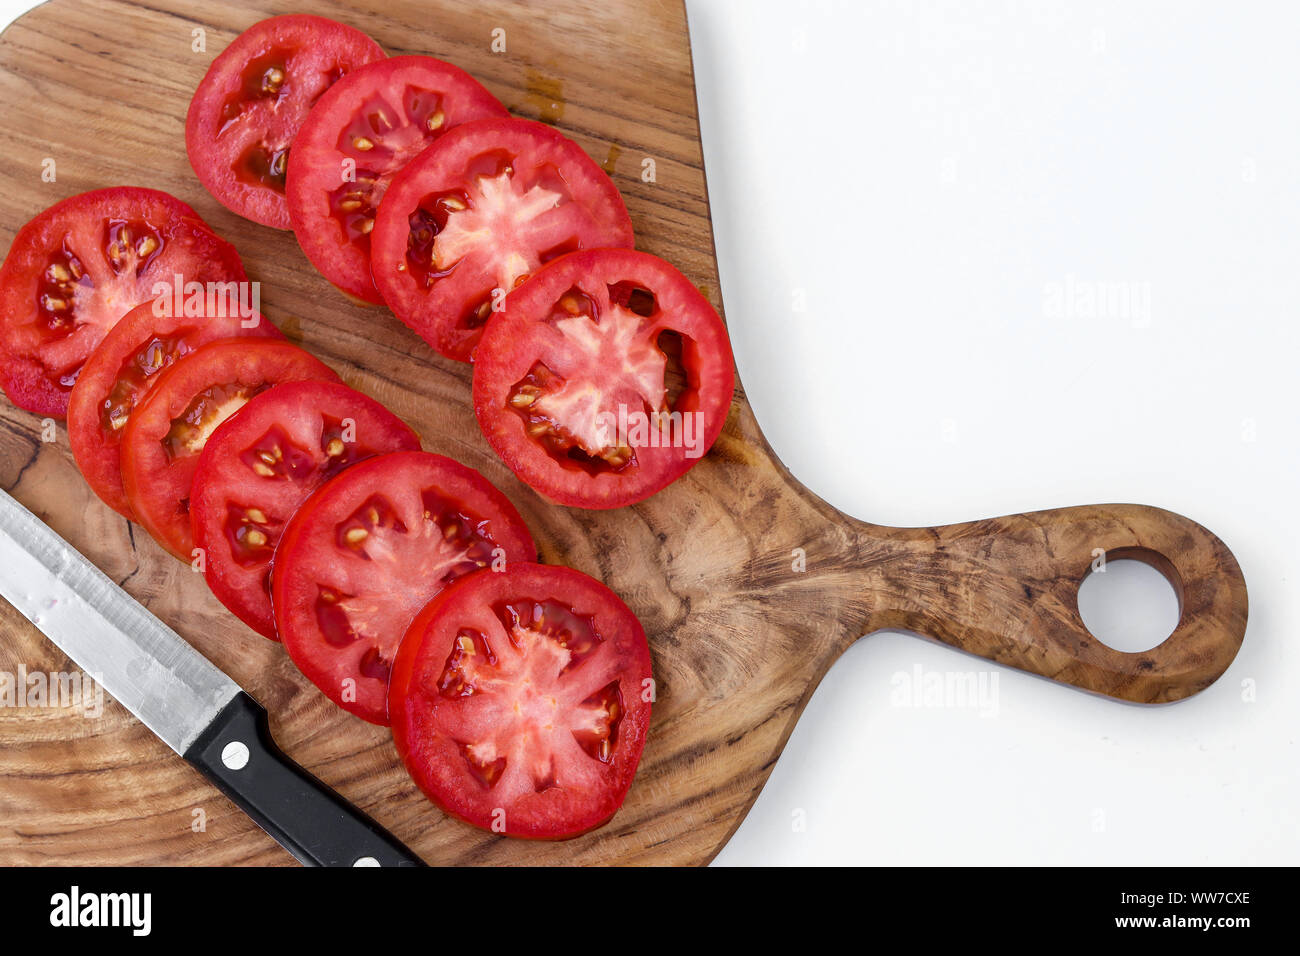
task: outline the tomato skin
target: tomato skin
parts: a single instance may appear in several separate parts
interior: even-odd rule
[[[519,478],[550,500],[572,507],[607,509],[637,503],[669,485],[696,464],[718,438],[729,413],[735,385],[734,362],[726,331],[716,311],[684,275],[659,258],[629,249],[583,250],[554,260],[506,298],[504,309],[490,319],[475,355],[473,398],[476,417],[490,445]],[[698,433],[692,447],[683,441],[661,447],[631,444],[636,460],[626,468],[584,468],[558,455],[527,433],[532,420],[510,404],[518,383],[526,380],[540,362],[560,377],[597,390],[602,400],[599,409],[617,417],[614,404],[635,410],[649,397],[629,386],[664,376],[659,336],[674,332],[683,339],[682,361],[689,380],[671,410],[693,414]],[[582,343],[559,333],[557,322],[578,318],[560,313],[558,304],[575,288],[600,312],[600,329],[616,318],[628,324],[598,343],[605,351],[593,356]],[[611,308],[611,288],[634,287],[652,292],[657,308],[649,317]],[[631,350],[647,362],[645,368],[631,366]],[[620,376],[620,360],[628,372]],[[660,407],[653,400],[644,407]]]
[[[131,311],[114,326],[87,360],[70,395],[67,418],[70,445],[79,470],[97,496],[125,518],[134,518],[122,482],[120,451],[123,426],[107,427],[102,419],[105,405],[114,400],[128,415],[156,383],[161,368],[155,369],[144,360],[145,351],[163,341],[173,345],[162,358],[168,365],[178,357],[214,340],[244,336],[282,338],[279,330],[259,314],[247,321],[234,314],[192,317],[155,315],[154,302],[145,302]]]
[[[358,461],[392,451],[420,449],[419,437],[403,422],[372,398],[339,383],[308,380],[280,384],[252,398],[238,413],[218,426],[201,451],[192,485],[189,509],[194,545],[205,553],[205,578],[215,597],[253,629],[269,639],[277,640],[268,584],[272,553],[280,531],[303,500],[328,479]],[[240,527],[246,533],[251,527],[265,539],[257,549],[243,548],[229,534],[233,509],[256,509],[257,522]],[[254,449],[269,454],[285,451],[290,462],[259,475]],[[339,438],[341,451],[331,457],[325,447],[335,429],[342,435],[345,421],[353,439]]]
[[[650,722],[653,681],[650,654],[642,626],[630,609],[603,584],[571,568],[515,563],[502,574],[485,569],[458,580],[433,599],[413,620],[395,659],[389,693],[394,743],[415,783],[443,811],[477,827],[527,839],[569,839],[606,823],[624,802],[642,755]],[[600,761],[565,738],[573,724],[538,726],[529,713],[527,690],[516,680],[505,688],[491,682],[477,693],[447,693],[445,679],[459,643],[466,633],[488,636],[487,647],[475,643],[475,663],[488,651],[498,659],[513,653],[500,623],[493,619],[503,604],[548,601],[586,620],[603,639],[596,653],[569,671],[567,664],[548,689],[568,708],[609,677],[617,684],[621,715],[608,761]],[[489,743],[494,756],[508,750],[499,779],[490,785],[471,770],[465,744]],[[517,776],[549,757],[553,785],[541,791]],[[516,695],[514,705],[491,708],[494,696]],[[544,683],[550,671],[524,670],[531,682]]]
[[[504,106],[470,75],[448,63],[426,56],[399,56],[366,64],[346,75],[324,93],[298,131],[288,166],[286,193],[291,223],[304,253],[321,274],[345,294],[372,304],[384,303],[371,275],[369,234],[362,232],[368,219],[371,227],[382,197],[394,175],[439,136],[463,122],[493,116],[509,116]],[[342,181],[343,162],[351,159],[358,179],[347,184]],[[349,131],[372,144],[365,150],[354,149],[345,139]],[[361,207],[345,211],[338,207],[350,194]],[[365,120],[375,116],[381,102],[388,123]],[[373,187],[363,183],[373,177]],[[428,128],[435,121],[436,131]]]
[[[326,18],[303,14],[291,14],[263,19],[240,34],[213,61],[192,98],[186,120],[186,149],[193,171],[211,195],[230,210],[254,222],[277,229],[292,228],[283,189],[284,168],[277,173],[272,165],[286,157],[297,131],[320,95],[339,77],[364,64],[385,58],[385,53],[374,40],[358,30]],[[281,79],[271,89],[266,78],[272,69],[280,71]]]
[[[244,338],[214,341],[188,354],[161,373],[153,388],[132,414],[121,443],[122,477],[128,501],[138,521],[170,554],[189,563],[194,541],[187,509],[192,483],[202,446],[223,416],[227,416],[256,392],[282,382],[312,379],[338,382],[338,375],[317,359],[288,341]],[[171,453],[165,445],[199,396],[210,390],[215,391],[216,416],[205,415],[192,436],[183,428],[179,447]],[[240,391],[250,393],[242,397],[229,394]]]
[[[578,248],[632,247],[635,238],[625,205],[611,179],[577,144],[546,124],[517,118],[472,120],[449,131],[404,168],[392,181],[380,207],[372,235],[372,274],[382,297],[396,316],[444,356],[468,362],[482,333],[482,320],[474,311],[490,304],[494,288],[508,292],[547,261]],[[435,265],[425,261],[429,253],[440,254],[454,238],[448,261]],[[428,232],[428,248],[409,253],[412,240]],[[448,198],[462,208],[448,207]],[[464,220],[464,229],[451,228]]]
[[[189,205],[162,191],[138,187],[113,187],[74,195],[44,210],[19,230],[0,269],[0,385],[15,405],[37,414],[61,419],[66,413],[70,392],[83,363],[115,323],[136,305],[154,298],[154,282],[172,283],[175,273],[197,282],[246,282],[247,277],[235,248],[215,234]],[[136,237],[119,269],[109,259],[115,223],[147,228],[152,235]],[[43,304],[55,300],[69,308],[54,314]],[[146,241],[157,244],[152,253],[136,254]],[[50,274],[61,269],[66,280],[56,284]],[[67,271],[75,267],[81,277]]]
[[[278,634],[294,664],[335,704],[371,723],[387,725],[387,670],[413,616],[451,577],[466,573],[458,565],[476,568],[473,555],[460,544],[445,546],[439,517],[465,516],[464,526],[476,530],[478,561],[491,557],[486,546],[500,548],[506,563],[536,560],[536,544],[512,503],[478,472],[445,456],[415,451],[380,455],[351,466],[324,484],[303,503],[283,530],[272,564],[272,602]],[[369,525],[370,531],[358,553],[349,553],[341,528],[353,528],[372,504],[386,510],[383,517]],[[334,606],[343,614],[344,634],[323,631],[321,613],[332,614]],[[428,492],[448,506],[430,520]],[[344,681],[350,677],[355,684],[346,695]],[[377,540],[374,557],[367,550]],[[328,591],[328,608],[320,602]]]

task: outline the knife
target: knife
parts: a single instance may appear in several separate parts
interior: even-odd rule
[[[423,861],[381,827],[283,754],[271,737],[266,709],[11,496],[0,490],[0,594],[164,742],[207,777],[302,864],[322,866],[422,866]]]

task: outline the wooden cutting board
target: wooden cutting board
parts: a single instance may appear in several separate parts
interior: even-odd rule
[[[43,442],[41,421],[6,404],[0,411],[0,483],[265,704],[283,749],[434,863],[705,863],[717,853],[753,803],[811,693],[832,663],[859,636],[884,627],[908,628],[1001,663],[1132,702],[1171,702],[1208,686],[1232,661],[1246,628],[1246,589],[1237,563],[1221,541],[1190,520],[1157,509],[1123,505],[1057,510],[938,528],[894,529],[865,524],[833,510],[790,476],[766,445],[740,387],[723,435],[709,456],[683,480],[637,507],[588,513],[548,505],[512,477],[482,440],[469,404],[470,369],[437,356],[385,310],[353,306],[314,272],[291,236],[239,220],[204,193],[184,157],[183,120],[191,94],[212,59],[237,33],[269,14],[315,11],[365,30],[391,54],[432,53],[470,70],[516,114],[554,123],[603,164],[625,196],[642,249],[674,261],[721,309],[684,10],[679,0],[550,0],[540,3],[386,0],[381,14],[342,2],[54,0],[24,16],[0,36],[0,125],[6,148],[0,171],[0,238],[6,247],[21,224],[58,199],[89,189],[126,183],[167,189],[191,204],[240,250],[250,275],[261,280],[264,310],[286,333],[415,426],[427,447],[481,470],[513,499],[535,532],[545,561],[571,565],[603,580],[631,605],[649,634],[658,692],[648,746],[626,805],[606,827],[568,843],[529,843],[493,836],[445,817],[420,795],[401,768],[388,733],[340,712],[297,673],[280,647],[246,630],[210,596],[201,578],[95,499],[77,473],[61,423]],[[0,863],[284,864],[289,856],[111,699],[97,717],[76,708],[0,708]],[[1077,586],[1098,555],[1145,558],[1166,573],[1181,598],[1181,621],[1170,639],[1151,651],[1127,655],[1094,641],[1078,618]],[[0,601],[0,671],[67,671],[71,663],[9,606]],[[192,52],[195,30],[205,31],[206,52]],[[41,179],[46,159],[55,160],[56,182]]]

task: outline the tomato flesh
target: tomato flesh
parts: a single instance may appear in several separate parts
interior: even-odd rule
[[[302,501],[325,481],[352,464],[386,452],[419,449],[419,439],[409,427],[374,400],[337,382],[304,381],[281,384],[252,398],[239,413],[219,426],[202,450],[192,485],[189,510],[195,546],[205,554],[205,577],[216,598],[261,635],[275,640],[276,634],[270,598],[270,563],[282,530]]]
[[[622,804],[639,762],[649,723],[653,687],[649,651],[641,624],[621,600],[598,582],[572,569],[517,563],[502,573],[476,572],[450,586],[417,615],[400,647],[389,692],[395,742],[413,779],[443,810],[474,825],[512,836],[555,839],[575,836],[607,821]]]
[[[123,484],[130,506],[137,519],[170,554],[190,562],[194,545],[189,512],[193,479],[203,446],[223,422],[234,415],[255,396],[277,384],[304,379],[338,381],[337,376],[324,364],[290,342],[268,339],[224,339],[206,344],[184,356],[160,374],[150,392],[136,407],[125,428],[120,449]]]
[[[417,610],[452,580],[495,563],[536,560],[536,548],[519,514],[504,496],[476,472],[446,457],[420,452],[397,452],[368,459],[343,471],[306,500],[283,531],[272,566],[272,604],[279,636],[299,669],[339,706],[373,723],[387,724],[387,683],[395,650]]]
[[[239,215],[272,228],[291,228],[285,193],[288,156],[296,134],[317,100],[340,78],[359,66],[385,58],[382,49],[364,33],[326,18],[294,14],[263,19],[242,33],[216,58],[196,90],[186,118],[186,150],[195,173],[214,198]]]
[[[19,231],[0,271],[0,385],[15,404],[37,414],[64,417],[72,390],[88,358],[113,326],[137,305],[155,299],[155,284],[171,284],[178,273],[189,283],[239,283],[247,280],[236,249],[217,236],[188,205],[164,192],[144,188],[118,187],[79,194],[48,208]]]
[[[612,508],[637,502],[665,487],[692,467],[716,441],[728,414],[734,388],[733,360],[725,329],[715,310],[690,282],[662,259],[629,250],[589,250],[555,260],[507,298],[504,309],[492,317],[476,353],[473,388],[476,417],[490,444],[521,479],[552,500],[575,507]]]
[[[574,143],[544,124],[514,118],[475,120],[449,131],[395,177],[380,206],[372,237],[372,272],[379,291],[394,313],[443,355],[467,362],[488,319],[504,297],[548,261],[578,249],[633,246],[633,231],[624,204],[610,178]]]
[[[467,120],[508,115],[501,103],[463,70],[430,56],[400,56],[360,66],[329,89],[315,106],[296,137],[287,180],[288,207],[295,234],[306,255],[326,279],[351,296],[376,304],[383,302],[370,273],[370,237],[380,203],[394,175],[442,134]]]
[[[206,342],[243,336],[280,338],[278,330],[259,314],[243,319],[234,308],[210,315],[157,315],[154,301],[136,307],[114,326],[87,360],[71,393],[67,415],[70,445],[81,473],[99,498],[127,518],[134,518],[121,481],[120,440],[135,408],[157,381],[158,373]]]

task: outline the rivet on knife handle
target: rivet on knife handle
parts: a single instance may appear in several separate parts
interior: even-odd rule
[[[390,834],[284,755],[271,738],[266,710],[244,692],[236,695],[185,753],[184,758],[199,769],[272,837],[304,865],[329,866],[423,866],[423,862]]]

